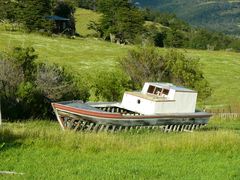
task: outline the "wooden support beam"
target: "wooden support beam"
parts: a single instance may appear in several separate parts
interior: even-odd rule
[[[94,123],[90,123],[90,124],[87,129],[87,131],[90,131],[94,125]]]
[[[97,124],[93,127],[93,131],[96,132],[97,132],[100,125],[98,124]]]
[[[103,131],[107,132],[109,128],[109,125],[106,125],[105,130]]]
[[[116,125],[112,126],[112,128],[111,132],[113,133],[115,130],[116,126],[114,126]]]
[[[122,126],[120,126],[118,130],[119,131],[123,130],[122,129]]]
[[[81,123],[81,121],[78,121],[77,125],[75,126],[74,131],[78,131],[77,130],[79,127]]]
[[[85,120],[82,124],[81,122],[81,126],[80,131],[84,130],[86,124]]]
[[[102,126],[100,127],[99,132],[103,131],[104,127],[104,125],[100,125]]]

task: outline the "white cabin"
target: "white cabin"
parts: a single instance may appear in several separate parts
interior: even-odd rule
[[[141,92],[125,92],[122,100],[121,107],[142,114],[146,115],[150,115],[164,113],[193,113],[195,112],[197,97],[197,92],[183,87],[176,86],[172,84],[168,83],[160,83],[146,82]]]

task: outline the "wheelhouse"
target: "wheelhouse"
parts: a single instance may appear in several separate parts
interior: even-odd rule
[[[146,82],[144,86],[140,92],[125,92],[123,98],[121,105],[122,107],[142,114],[149,115],[165,113],[193,113],[195,112],[197,97],[197,92],[193,91],[193,90],[178,86],[168,83],[156,83]]]

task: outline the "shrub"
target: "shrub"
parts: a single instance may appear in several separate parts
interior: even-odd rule
[[[118,101],[121,99],[123,94],[125,90],[131,89],[131,83],[129,78],[122,72],[118,70],[119,71],[103,72],[98,72],[93,80],[94,82],[91,87],[91,95],[90,100],[97,101]]]
[[[161,82],[159,81],[166,82],[171,82],[175,84],[185,86],[197,90],[199,93],[199,98],[204,99],[211,95],[211,89],[206,79],[205,79],[201,70],[201,66],[198,59],[195,59],[188,57],[181,53],[174,50],[170,50],[164,55],[160,55],[157,49],[151,48],[142,48],[138,50],[130,50],[128,55],[120,60],[120,65],[124,72],[128,73],[127,74],[133,82],[135,88],[140,88],[145,82],[152,81]]]
[[[34,48],[14,48],[13,52],[6,55],[0,57],[0,97],[2,100],[3,106],[3,117],[11,119],[41,118],[48,118],[52,116],[52,111],[50,106],[50,102],[55,101],[78,99],[80,98],[84,100],[88,99],[88,93],[86,88],[81,88],[80,81],[79,79],[77,82],[75,77],[70,75],[65,69],[56,65],[36,64],[37,55],[34,52]]]

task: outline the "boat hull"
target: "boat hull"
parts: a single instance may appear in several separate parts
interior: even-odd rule
[[[87,131],[113,131],[131,129],[161,129],[165,131],[191,131],[207,124],[211,114],[203,112],[187,113],[161,114],[151,115],[142,115],[138,113],[129,111],[122,108],[117,105],[119,104],[113,103],[101,104],[97,103],[93,104],[85,104],[81,102],[77,101],[69,101],[71,102],[52,103],[52,107],[63,130],[68,129]]]

